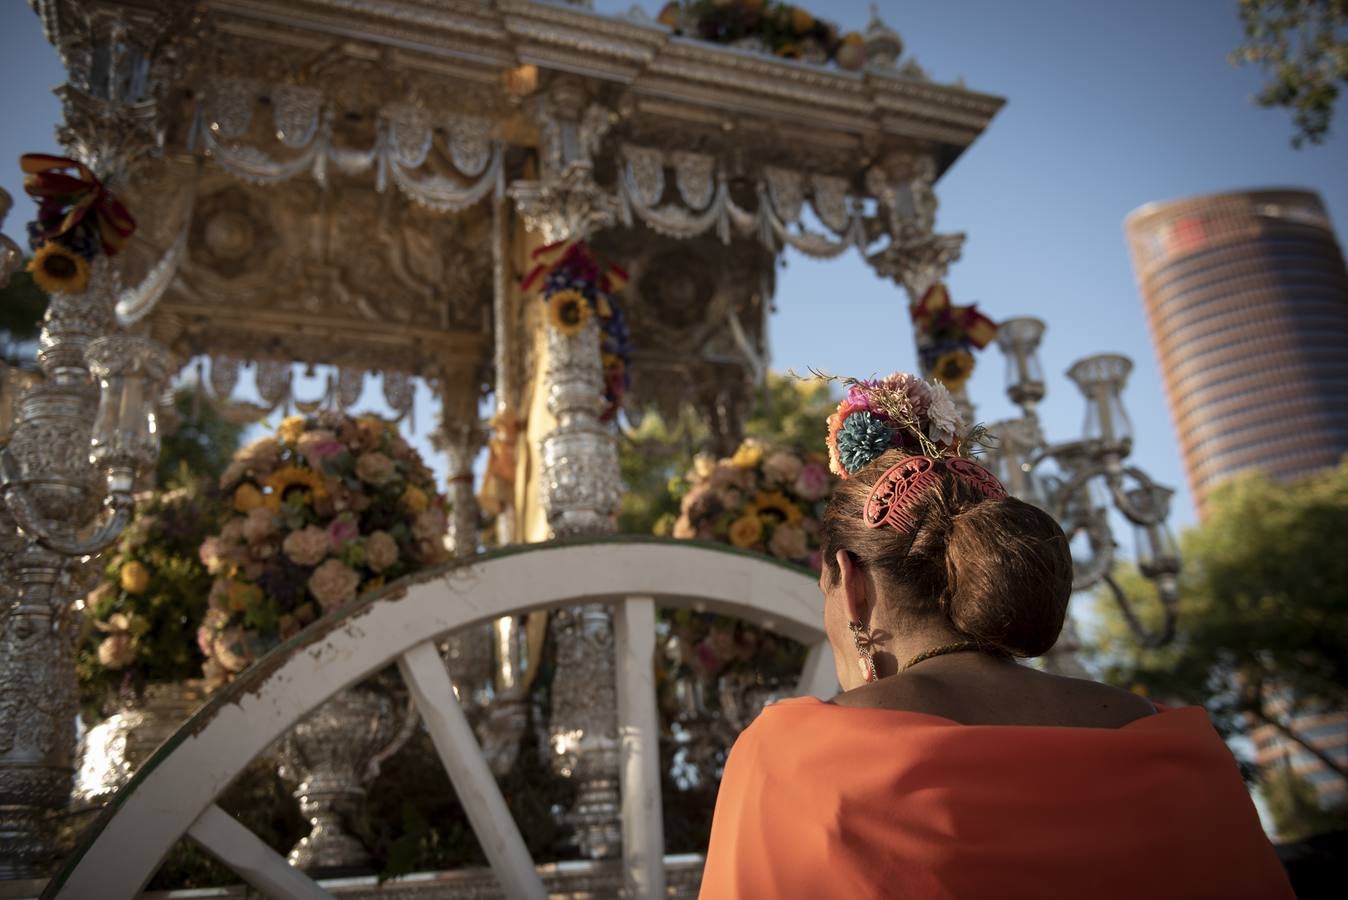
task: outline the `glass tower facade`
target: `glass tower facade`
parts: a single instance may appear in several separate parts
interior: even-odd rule
[[[1328,216],[1316,194],[1292,190],[1267,190],[1213,195],[1145,206],[1128,216],[1125,227],[1192,493],[1201,519],[1210,490],[1221,478],[1257,466],[1276,478],[1291,478],[1337,463],[1348,450],[1348,273]]]

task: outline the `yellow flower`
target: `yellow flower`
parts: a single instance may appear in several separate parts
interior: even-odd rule
[[[327,492],[322,477],[309,469],[292,465],[280,469],[267,478],[265,485],[271,492],[263,498],[266,506],[273,511],[279,511],[289,489],[298,487],[309,489],[304,501],[325,497]]]
[[[360,590],[363,592],[372,591],[382,587],[385,582],[385,578],[382,576],[377,576],[366,581]]]
[[[809,12],[800,7],[794,7],[791,11],[792,28],[797,35],[802,35],[811,30],[815,24],[815,20]]]
[[[306,431],[306,422],[304,416],[290,416],[283,420],[277,430],[278,437],[283,441],[292,445],[296,443],[301,435]]]
[[[243,483],[233,494],[233,506],[236,511],[245,514],[256,508],[264,505],[266,501],[260,490],[251,483]]]
[[[79,294],[87,288],[89,275],[89,264],[84,258],[58,242],[48,241],[41,246],[27,265],[27,269],[36,284],[48,293]]]
[[[737,449],[731,459],[732,465],[741,468],[755,468],[763,458],[763,450],[761,446],[751,441],[746,441]]]
[[[564,290],[553,295],[547,302],[549,323],[564,335],[573,336],[583,330],[591,314],[589,303],[582,294],[574,290]]]
[[[780,491],[765,492],[759,491],[749,509],[749,513],[755,516],[775,515],[779,521],[784,521],[790,524],[797,524],[802,520],[803,515],[797,506]]]
[[[975,363],[972,355],[967,350],[957,349],[946,353],[939,357],[934,365],[932,374],[935,379],[946,386],[951,391],[957,391],[967,382],[973,371]]]
[[[123,590],[130,594],[137,595],[143,593],[149,587],[150,574],[143,564],[137,561],[133,560],[122,566],[120,573],[120,584]]]
[[[733,522],[729,530],[729,537],[732,544],[740,548],[748,548],[755,544],[762,536],[762,522],[756,515],[745,515]]]
[[[425,492],[415,485],[408,485],[401,497],[401,502],[404,507],[414,514],[424,512],[429,506],[429,500]]]

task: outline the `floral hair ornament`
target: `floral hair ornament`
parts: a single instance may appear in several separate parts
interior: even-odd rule
[[[891,449],[896,449],[909,456],[926,457],[935,460],[971,456],[987,440],[986,430],[980,425],[966,429],[952,397],[944,385],[929,383],[911,374],[895,373],[881,379],[845,379],[814,373],[818,377],[831,381],[839,379],[848,392],[828,421],[827,440],[831,472],[844,479],[849,478]]]

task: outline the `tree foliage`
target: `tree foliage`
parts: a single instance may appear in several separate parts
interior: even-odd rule
[[[11,276],[9,283],[0,289],[0,360],[13,367],[27,369],[35,368],[35,341],[40,331],[42,319],[48,303],[48,297],[33,281],[31,275],[21,268]]]
[[[1265,107],[1285,107],[1293,112],[1296,131],[1291,143],[1298,148],[1307,142],[1320,145],[1328,138],[1333,114],[1342,85],[1348,83],[1348,0],[1240,0],[1239,11],[1246,41],[1231,54],[1231,62],[1238,64],[1259,64],[1266,72],[1266,82],[1254,101]]]
[[[1338,466],[1290,483],[1277,483],[1258,473],[1235,477],[1212,494],[1207,522],[1181,537],[1183,560],[1177,634],[1173,644],[1154,650],[1139,648],[1110,600],[1102,597],[1098,646],[1107,679],[1172,704],[1205,705],[1219,730],[1229,736],[1260,725],[1270,726],[1340,773],[1344,769],[1295,730],[1295,717],[1301,713],[1348,710],[1348,459]],[[1284,810],[1290,818],[1279,822],[1279,831],[1303,832],[1296,816],[1298,787],[1273,780],[1265,782],[1273,811]],[[1158,612],[1144,581],[1134,572],[1121,572],[1120,584],[1141,610]]]

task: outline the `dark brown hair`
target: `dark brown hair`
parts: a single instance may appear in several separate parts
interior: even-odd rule
[[[848,551],[862,569],[885,581],[892,591],[896,608],[889,610],[900,622],[939,616],[960,633],[989,649],[1020,657],[1040,656],[1055,644],[1064,622],[1073,576],[1069,543],[1054,518],[1038,508],[1014,498],[992,500],[945,472],[938,487],[929,491],[913,509],[914,530],[905,534],[891,527],[870,529],[861,516],[872,485],[903,456],[892,449],[836,487],[821,522],[821,553],[831,579],[839,578],[837,550]]]

